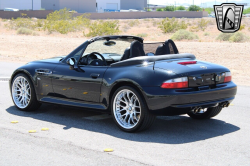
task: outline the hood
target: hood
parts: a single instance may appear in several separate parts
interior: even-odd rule
[[[65,58],[67,56],[61,56],[57,57],[54,57],[46,59],[44,59],[33,61],[34,63],[38,62],[51,63],[59,63],[61,59]]]

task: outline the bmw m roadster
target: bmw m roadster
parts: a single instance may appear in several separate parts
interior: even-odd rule
[[[38,109],[41,103],[53,103],[63,105],[82,107],[92,109],[96,109],[112,114],[114,121],[121,130],[128,132],[133,132],[147,129],[153,124],[156,115],[164,115],[168,116],[186,114],[195,119],[205,119],[213,117],[219,114],[224,107],[228,107],[235,97],[237,91],[237,87],[232,81],[230,70],[225,67],[215,64],[198,60],[193,54],[179,52],[175,44],[171,39],[160,43],[144,43],[142,38],[134,36],[124,36],[105,36],[92,38],[86,41],[67,56],[40,60],[31,62],[15,70],[12,75],[10,81],[10,89],[12,98],[14,103],[17,108],[23,111],[32,111]]]

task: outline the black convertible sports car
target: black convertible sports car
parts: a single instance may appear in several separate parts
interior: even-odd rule
[[[197,60],[193,54],[180,54],[176,46],[172,40],[160,43],[143,43],[143,38],[132,36],[105,36],[101,37],[96,37],[86,41],[67,56],[65,57],[58,57],[31,62],[15,70],[10,80],[10,88],[13,101],[17,108],[24,111],[32,111],[37,109],[43,102],[97,109],[112,114],[114,120],[120,129],[128,132],[132,132],[146,129],[150,127],[154,121],[156,115],[175,115],[186,114],[195,119],[204,119],[213,117],[220,113],[223,107],[228,107],[236,95],[237,87],[231,80],[231,74],[229,69],[219,65],[207,62]]]

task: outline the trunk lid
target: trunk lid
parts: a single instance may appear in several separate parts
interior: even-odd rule
[[[176,60],[168,61],[170,60],[166,61],[156,61],[154,67],[155,70],[159,70],[159,69],[171,71],[176,74],[175,77],[188,77],[189,87],[196,87],[200,86],[213,85],[217,83],[221,83],[224,81],[224,77],[223,73],[229,70],[223,66],[211,63],[202,61],[198,61],[194,64],[186,64],[188,65],[177,64],[180,62],[188,62],[188,60]]]

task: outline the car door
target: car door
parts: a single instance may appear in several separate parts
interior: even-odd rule
[[[53,71],[52,83],[55,97],[59,97],[59,98],[76,100],[80,101],[93,102],[99,102],[100,98],[100,93],[101,85],[103,81],[103,78],[104,74],[108,67],[106,66],[80,66],[79,65],[77,69],[73,69],[67,64],[63,63],[63,64],[58,65]]]

